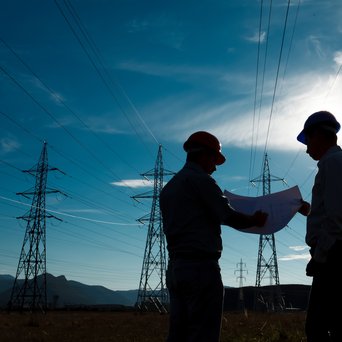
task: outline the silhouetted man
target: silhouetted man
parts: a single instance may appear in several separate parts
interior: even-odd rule
[[[207,132],[200,131],[192,134],[184,144],[184,149],[187,153],[187,160],[184,166],[164,187],[160,196],[160,205],[162,213],[164,231],[166,236],[169,259],[166,281],[170,296],[170,321],[168,342],[188,342],[192,341],[201,342],[219,342],[220,335],[224,290],[218,261],[222,252],[221,224],[240,229],[256,226],[263,226],[268,215],[259,210],[250,216],[238,212],[233,209],[211,175],[216,169],[216,165],[222,165],[226,160],[221,151],[221,145],[216,137]]]
[[[311,292],[307,311],[306,326],[307,341],[311,342],[342,341],[342,317],[341,313],[342,303],[342,172],[342,150],[337,144],[337,138],[336,134],[340,128],[340,124],[332,114],[326,111],[320,111],[309,116],[304,125],[303,129],[296,139],[307,146],[307,152],[311,158],[317,161],[318,170],[312,191],[311,211],[307,213],[307,223],[306,242],[310,247],[311,259],[307,266],[306,272],[308,276],[313,277]]]

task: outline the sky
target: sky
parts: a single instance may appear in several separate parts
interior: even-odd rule
[[[209,131],[218,137],[227,160],[213,175],[221,189],[247,196],[260,196],[263,191],[261,182],[249,182],[262,174],[264,156],[267,152],[271,175],[286,180],[271,182],[271,193],[298,185],[304,199],[310,201],[312,185],[317,168],[296,138],[309,114],[321,110],[330,110],[341,122],[342,82],[340,72],[342,61],[342,2],[330,0],[257,1],[253,0],[148,1],[134,0],[1,0],[0,5],[0,175],[0,273],[15,276],[26,227],[21,217],[29,210],[31,200],[16,193],[33,190],[35,178],[24,172],[37,164],[44,142],[47,142],[49,166],[61,171],[49,171],[47,189],[58,189],[60,193],[46,194],[46,210],[61,220],[48,219],[46,227],[47,258],[47,272],[91,285],[102,285],[114,290],[138,289],[148,228],[136,220],[150,213],[151,199],[135,201],[132,197],[152,190],[153,179],[145,179],[142,174],[154,168],[160,145],[165,169],[177,172],[183,165],[186,157],[181,144],[196,130]],[[305,242],[305,218],[298,213],[285,228],[275,234],[280,284],[310,284],[312,279],[305,276],[305,267],[310,254]],[[243,263],[243,285],[255,285],[259,236],[236,231],[223,225],[222,232],[224,250],[220,262],[224,285],[238,287],[239,263]],[[268,285],[271,280],[266,277],[261,285]]]

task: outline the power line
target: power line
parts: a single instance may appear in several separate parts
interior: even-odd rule
[[[291,52],[292,50],[293,42],[296,28],[298,19],[301,0],[298,0],[298,3],[296,11],[295,18],[294,22],[291,36],[285,65],[282,79],[283,81],[282,86],[284,83],[285,77],[287,70]],[[284,178],[286,178],[286,177],[293,166],[298,157],[301,150],[302,149],[300,149],[295,156],[293,160],[290,164],[290,166],[286,172],[285,173]],[[282,91],[281,89],[280,93]]]
[[[268,140],[270,129],[271,122],[273,113],[273,109],[274,105],[276,92],[277,88],[279,72],[280,68],[284,43],[286,30],[287,26],[288,15],[290,6],[290,0],[288,0],[288,2],[285,19],[284,27],[282,37],[281,46],[279,54],[278,64],[277,69],[275,82],[272,100],[271,109],[269,117],[269,119],[267,131],[265,143],[264,153],[266,153],[267,149]]]
[[[268,139],[270,131],[270,127],[273,113],[273,109],[275,100],[275,96],[277,89],[280,67],[282,56],[282,52],[284,44],[285,35],[287,27],[288,17],[290,5],[290,0],[289,0],[287,6],[284,26],[280,51],[278,62],[277,71],[273,95],[271,108],[268,125],[267,134],[266,136],[264,154],[267,150]],[[267,56],[268,46],[268,39],[270,32],[270,26],[272,6],[272,0],[270,2],[270,7],[269,11],[267,32],[265,53],[263,75],[262,84],[261,97],[259,111],[259,121],[260,119],[260,115],[263,93],[264,80],[265,76]],[[298,18],[299,11],[300,5],[300,0],[298,0],[298,3],[294,23],[290,40],[289,48],[286,60],[286,62],[283,74],[283,81],[287,70],[287,67],[292,48],[295,31]],[[254,165],[256,155],[254,155],[254,159],[249,164]],[[259,37],[261,30],[261,24],[259,24]],[[256,83],[255,95],[257,92],[257,81]],[[261,6],[260,17],[262,14],[262,8]],[[257,75],[258,73],[258,63],[257,65]],[[249,169],[254,170],[254,166]],[[253,114],[253,123],[255,118]],[[250,174],[252,173],[250,170]],[[256,99],[255,104],[256,106]],[[254,140],[254,133],[253,138]],[[259,45],[258,48],[259,51]]]
[[[98,134],[88,125],[81,118],[60,96],[57,96],[53,89],[46,84],[38,75],[27,62],[24,61],[16,52],[4,39],[0,37],[0,40],[5,47],[14,55],[41,84],[42,86],[46,88],[49,93],[61,104],[91,133],[117,157],[121,160],[127,165],[131,168],[138,172],[136,168],[130,164],[125,160]]]
[[[135,223],[131,223],[117,222],[100,220],[92,219],[86,217],[75,215],[70,214],[63,212],[50,209],[47,209],[48,212],[57,213],[55,214],[72,218],[76,218],[82,220],[101,224],[110,225],[114,225],[133,226],[137,226],[141,224]],[[11,202],[20,204],[25,206],[34,207],[34,206],[20,202],[21,201],[14,200],[0,195],[0,199]]]
[[[0,160],[0,162],[16,170],[20,172],[22,171],[21,169],[13,165],[12,164],[7,162],[3,160]]]
[[[292,50],[293,42],[294,37],[297,24],[299,13],[300,6],[301,2],[301,0],[298,0],[298,3],[295,16],[294,23],[290,40],[288,53],[287,56],[285,65],[283,75],[283,81],[285,78],[285,76],[287,69],[290,56]]]
[[[99,192],[117,200],[123,203],[130,205],[132,205],[132,203],[126,201],[120,198],[113,196],[113,194],[105,191],[105,190],[98,188],[87,182],[82,179],[77,178],[70,175],[65,175],[75,181],[77,181],[82,184],[83,184]],[[69,158],[65,156],[56,150],[53,146],[49,145],[50,148],[59,154],[64,158],[68,160],[85,171],[91,176],[92,176],[101,182],[103,181],[95,175],[93,175],[86,169],[81,166],[83,165],[77,165],[74,159]],[[0,162],[20,172],[21,174],[22,170],[21,169],[10,163],[3,160],[0,160]],[[70,192],[70,190],[65,190],[66,194]],[[14,177],[11,173],[9,177]],[[1,112],[0,112],[0,114],[5,114]],[[84,195],[82,198],[84,199]],[[20,149],[17,150],[21,151]],[[108,185],[107,183],[104,184]]]
[[[263,4],[263,0],[261,0],[260,6],[259,25],[259,35],[258,44],[257,55],[256,72],[255,83],[254,104],[253,114],[252,127],[252,139],[250,151],[250,158],[249,177],[249,181],[252,177],[252,171],[254,168],[254,164],[255,160],[253,157],[254,146],[255,126],[256,109],[257,105],[257,92],[258,88],[259,68],[260,51],[261,39],[261,28],[262,22]]]
[[[50,149],[66,160],[70,163],[77,166],[79,168],[84,172],[92,177],[101,183],[104,183],[108,187],[108,183],[99,178],[96,174],[94,174],[90,171],[88,167],[84,167],[80,162],[77,162],[75,158],[69,156],[64,153],[60,152],[57,148],[49,144]],[[40,142],[43,142],[44,140],[33,133],[33,132],[22,125],[17,121],[13,119],[10,115],[0,111],[0,114],[9,120],[18,127],[23,130],[29,135],[33,137]],[[118,200],[124,203],[129,204],[128,202],[113,196],[114,195],[100,189],[98,189],[83,180],[70,176],[68,176],[92,188]],[[15,168],[19,171],[22,170],[7,162],[3,161],[2,162],[13,168]],[[116,190],[126,195],[127,194],[121,191],[116,188]]]
[[[140,258],[141,256],[135,253],[131,252],[126,249],[119,248],[109,244],[94,240],[94,238],[87,237],[85,234],[75,233],[69,230],[63,229],[59,229],[56,227],[54,227],[54,231],[58,231],[63,234],[72,237],[76,238],[78,240],[84,241],[91,245],[96,247],[100,249],[106,248],[112,251],[117,251],[121,253],[132,255]],[[106,243],[109,240],[113,240],[138,249],[142,249],[141,247],[128,242],[123,240],[118,239],[103,233],[87,228],[83,226],[82,227],[76,224],[69,222],[65,222],[72,226],[79,228],[83,231],[93,233],[97,236],[101,236],[106,238]],[[89,220],[88,218],[71,215],[66,215],[69,217],[73,217],[79,219],[84,219],[90,223],[103,224],[107,224],[108,222],[101,221],[95,220]],[[0,199],[6,200],[12,203],[17,203],[23,205],[33,207],[15,200],[12,200],[3,196],[0,196]],[[65,213],[51,210],[47,209],[46,211],[57,213],[60,215],[65,215]],[[124,236],[128,236],[127,234],[120,232],[114,232]],[[13,205],[17,208],[18,206]],[[136,224],[130,224],[133,225],[138,225]],[[127,225],[126,223],[122,225]],[[53,239],[56,240],[56,238]]]
[[[89,208],[94,208],[99,209],[105,213],[108,214],[113,215],[113,214],[117,216],[127,220],[128,216],[127,213],[121,212],[110,207],[104,204],[100,204],[97,202],[93,201],[89,198],[88,197],[83,195],[79,195],[76,193],[72,191],[59,186],[60,189],[67,193],[69,198],[70,197],[73,201],[75,199],[80,203],[84,204]],[[104,192],[105,194],[110,195],[109,193]],[[98,191],[99,189],[94,188]],[[90,183],[89,186],[91,186]]]
[[[11,117],[11,116],[7,114],[2,111],[0,111],[0,115],[1,115],[5,117],[14,124],[18,127],[24,131],[29,135],[30,135],[39,142],[42,143],[43,141],[43,139],[42,139],[37,136],[31,131],[24,126],[22,125]]]
[[[71,237],[75,238],[78,242],[82,241],[93,247],[98,248],[96,249],[101,250],[105,249],[114,252],[114,251],[134,256],[140,259],[142,256],[131,251],[127,250],[127,248],[120,248],[111,244],[108,243],[108,237],[106,238],[106,242],[99,241],[93,238],[94,237],[89,237],[84,234],[70,232],[63,229],[55,228],[54,230],[59,233]],[[129,243],[125,243],[130,247],[134,247],[139,249],[140,248],[135,246]],[[116,238],[115,242],[119,241]],[[70,242],[70,239],[65,241]],[[111,238],[109,239],[113,240],[115,239]]]
[[[69,0],[63,0],[70,13],[74,19],[75,22],[86,40],[88,44],[95,54],[97,56],[98,60],[106,73],[109,79],[114,85],[118,86],[121,91],[131,107],[147,131],[158,145],[160,144],[156,138],[152,131],[148,126],[145,121],[140,114],[125,90],[122,86],[117,80],[115,82],[102,62],[103,58],[99,49],[86,28],[82,22],[80,17],[77,12],[75,8]]]
[[[107,212],[108,213],[120,216],[125,219],[127,219],[127,214],[121,213],[118,211],[116,211],[109,207],[103,206],[105,205],[100,205],[96,202],[89,201],[85,196],[80,197],[76,194],[75,193],[72,195],[78,197],[78,201],[87,204],[89,207],[94,208],[99,208]],[[0,162],[20,172],[22,172],[22,170],[18,168],[14,165],[5,161],[1,160],[0,161]],[[106,192],[100,189],[94,188],[96,191],[100,191],[105,194],[109,196],[112,196],[112,194]],[[63,188],[59,186],[65,193],[71,193],[70,190],[64,189]],[[91,187],[92,187],[92,185],[80,180],[80,182],[81,182]],[[12,174],[7,174],[11,177],[16,177]],[[72,179],[74,177],[68,176]],[[128,203],[129,204],[128,202],[124,201],[124,203]],[[10,192],[10,189],[6,191]]]
[[[68,129],[61,123],[57,120],[55,116],[44,106],[31,94],[30,94],[24,86],[7,71],[4,67],[0,65],[0,70],[16,84],[32,101],[38,105],[38,107],[42,109],[44,113],[45,113],[60,127],[83,149],[93,158],[112,174],[117,180],[121,180],[114,172],[99,159],[95,153],[94,153],[81,141]]]
[[[267,31],[265,41],[266,39],[265,45],[265,49],[263,62],[263,66],[261,86],[260,94],[259,109],[257,126],[256,135],[254,146],[254,156],[252,152],[251,154],[251,159],[250,163],[252,166],[250,172],[250,180],[255,166],[256,152],[259,136],[259,131],[262,105],[264,89],[266,70],[268,51],[270,31],[271,24],[272,10],[272,0],[270,0],[269,10],[268,12]],[[261,34],[261,29],[262,17],[260,17],[259,30],[259,34]],[[262,7],[260,10],[260,16],[262,16]],[[262,1],[261,6],[263,6],[263,2]],[[259,68],[258,64],[256,68]],[[254,135],[254,131],[253,130],[253,135]],[[256,88],[255,93],[257,90]]]
[[[291,170],[297,159],[302,152],[302,149],[300,148],[291,162],[290,165],[284,175],[283,178],[286,178],[289,173]]]
[[[118,99],[117,95],[114,92],[99,68],[88,50],[80,37],[72,25],[65,12],[58,2],[59,1],[55,0],[54,1],[59,11],[69,27],[71,31],[85,53],[91,64],[114,100],[118,106],[120,110],[124,115],[137,136],[145,146],[144,142],[141,138],[138,132]],[[94,48],[94,44],[81,23],[79,16],[75,14],[76,12],[69,2],[64,2],[69,12],[74,19],[76,25],[79,29],[81,33],[85,38],[89,46],[93,53],[98,59],[100,64],[103,68],[103,70],[107,70],[106,69],[99,55],[98,48]],[[152,136],[155,141],[159,144],[155,137],[152,133],[150,129],[147,130]],[[139,119],[144,123],[145,129],[147,126],[140,115],[138,115]],[[107,71],[106,74],[112,82],[112,79]],[[132,103],[129,99],[129,103],[132,104]],[[135,114],[138,114],[137,110]]]

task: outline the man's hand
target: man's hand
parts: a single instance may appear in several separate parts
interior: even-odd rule
[[[260,211],[256,211],[252,216],[252,218],[254,222],[253,226],[254,225],[259,227],[263,227],[265,225],[268,215],[268,214],[264,212],[259,210]]]
[[[298,211],[298,212],[304,216],[308,216],[310,212],[311,208],[311,205],[307,202],[303,200],[302,199],[302,204]]]

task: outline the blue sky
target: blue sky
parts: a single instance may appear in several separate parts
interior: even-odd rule
[[[316,164],[305,154],[305,147],[295,140],[308,114],[324,109],[329,110],[341,120],[341,83],[340,70],[342,63],[342,3],[328,0],[292,0],[288,9],[288,1],[274,0],[270,13],[270,1],[259,1],[249,0],[185,1],[87,0],[33,0],[29,1],[5,0],[0,3],[0,84],[1,90],[0,171],[1,175],[0,196],[0,274],[15,274],[26,225],[15,217],[25,214],[31,202],[15,194],[34,187],[34,179],[19,170],[32,168],[37,162],[45,139],[48,144],[49,164],[62,170],[66,175],[55,172],[49,173],[48,186],[66,192],[68,196],[48,195],[46,207],[64,222],[49,221],[47,225],[47,271],[89,284],[99,284],[115,290],[138,288],[147,230],[135,220],[149,213],[150,201],[138,203],[130,197],[151,189],[151,183],[144,181],[140,174],[154,168],[159,143],[163,146],[163,158],[165,169],[176,171],[182,167],[185,157],[181,144],[195,130],[207,130],[218,136],[228,161],[213,175],[221,188],[243,195],[256,196],[262,193],[262,186],[251,187],[248,181],[261,175],[263,155],[267,151],[272,175],[286,179],[288,186],[278,182],[271,183],[272,193],[298,184],[305,200],[309,200]],[[305,218],[297,214],[286,228],[276,234],[280,282],[309,284],[311,280],[304,275],[309,252],[305,245]],[[224,250],[221,262],[224,285],[238,286],[236,269],[241,259],[246,266],[244,285],[254,285],[258,250],[258,236],[237,232],[228,227],[223,227]]]

